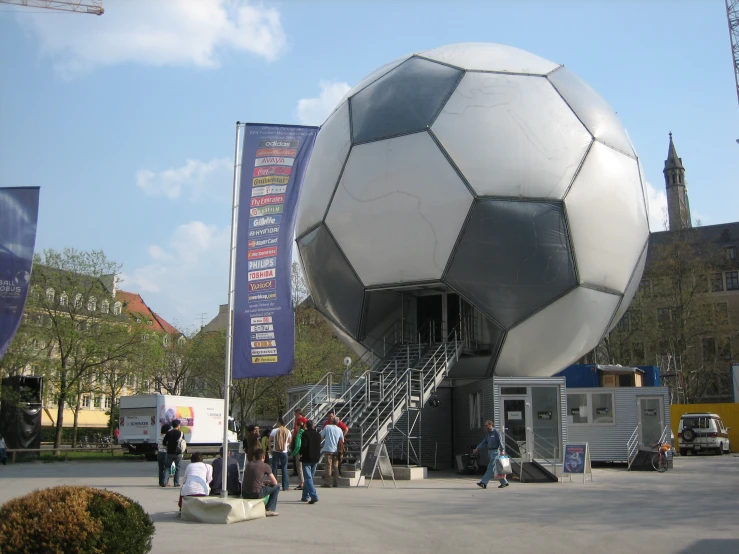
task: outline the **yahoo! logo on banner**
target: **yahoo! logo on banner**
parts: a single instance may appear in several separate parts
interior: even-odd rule
[[[248,268],[250,271],[260,269],[272,268],[276,267],[276,257],[267,258],[252,260],[248,260]]]
[[[248,234],[249,238],[259,237],[276,234],[279,234],[280,226],[273,226],[264,228],[250,229]]]
[[[255,167],[268,166],[274,165],[277,166],[293,166],[295,159],[291,157],[281,157],[271,156],[269,157],[255,158]]]
[[[254,218],[250,219],[249,224],[249,228],[256,228],[275,225],[279,225],[281,221],[281,215],[276,215],[274,216],[266,216]]]
[[[274,196],[259,197],[251,199],[251,207],[260,207],[268,205],[280,204],[284,202],[285,195],[272,195]]]
[[[256,187],[252,189],[252,193],[251,196],[254,197],[269,195],[274,194],[282,194],[286,192],[287,186],[285,185],[272,185],[270,186]]]
[[[259,141],[258,148],[297,148],[299,144],[299,140],[286,140],[275,139],[271,140],[265,140]]]
[[[276,280],[267,280],[248,284],[249,288],[249,292],[253,292],[274,289],[276,288]]]
[[[291,175],[292,171],[292,167],[269,166],[267,167],[256,167],[253,172],[253,177],[261,177],[275,175],[280,175],[287,176]]]
[[[270,148],[263,148],[256,151],[256,157],[266,157],[270,156],[285,157],[295,157],[297,153],[296,149]]]
[[[277,255],[277,249],[275,246],[270,248],[265,248],[254,250],[249,251],[247,256],[249,260],[262,258],[269,257],[273,257]]]
[[[265,246],[277,245],[279,240],[276,236],[275,238],[269,238],[256,240],[252,240],[248,241],[248,247],[249,249],[262,247]]]
[[[267,269],[263,270],[250,271],[248,274],[248,281],[258,281],[270,279],[274,279],[276,276],[276,269]]]

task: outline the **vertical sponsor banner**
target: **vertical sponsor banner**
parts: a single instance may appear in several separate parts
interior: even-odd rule
[[[287,374],[293,369],[295,336],[291,273],[292,251],[296,211],[303,177],[318,131],[318,127],[246,124],[245,129],[241,169],[236,261],[233,335],[232,378],[266,377]]]
[[[29,288],[35,243],[39,201],[39,187],[21,187],[19,188],[0,188],[0,359],[4,355],[20,323]]]

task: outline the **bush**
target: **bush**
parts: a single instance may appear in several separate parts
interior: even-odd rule
[[[70,486],[60,486],[36,491],[22,497],[14,499],[0,507],[0,550],[5,554],[34,554],[38,553],[61,554],[106,554],[110,553],[131,554],[144,554],[151,550],[152,538],[155,530],[152,520],[138,503],[120,494],[90,487]]]

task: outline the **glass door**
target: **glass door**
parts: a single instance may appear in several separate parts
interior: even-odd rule
[[[640,397],[638,405],[639,407],[639,417],[641,437],[641,445],[645,447],[650,447],[659,441],[665,426],[664,419],[664,413],[662,405],[663,401],[663,397]]]
[[[525,398],[508,398],[502,397],[503,417],[503,428],[505,432],[505,448],[508,454],[512,458],[522,458],[527,459],[529,450],[527,442],[527,404]]]
[[[534,459],[558,460],[560,455],[560,423],[559,398],[559,386],[533,386],[531,390],[532,405],[531,414],[533,437],[533,455]]]

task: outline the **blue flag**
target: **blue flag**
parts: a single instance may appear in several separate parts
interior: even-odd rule
[[[21,320],[29,288],[35,243],[39,202],[39,187],[22,187],[20,188],[0,188],[0,359],[5,354]]]
[[[237,234],[233,337],[232,375],[233,379],[283,375],[291,372],[294,364],[295,333],[291,273],[292,251],[296,211],[303,177],[318,131],[318,127],[246,124],[241,169],[238,230]]]

